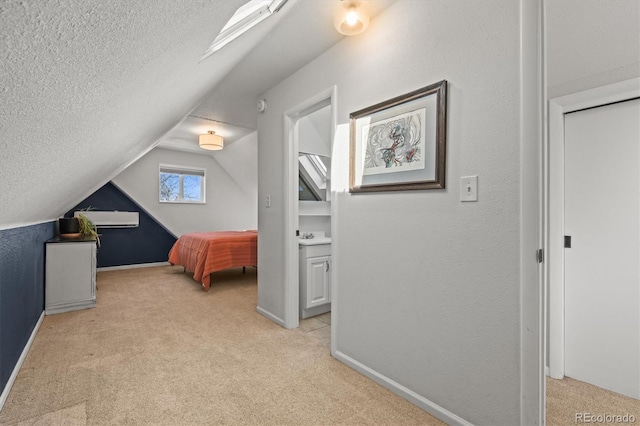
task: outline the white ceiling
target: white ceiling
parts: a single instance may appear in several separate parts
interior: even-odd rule
[[[197,135],[203,130],[213,130],[225,137],[225,145],[232,143],[257,127],[257,101],[260,95],[324,52],[344,37],[333,28],[333,20],[337,7],[342,7],[339,0],[289,0],[280,12],[259,24],[260,29],[268,31],[258,44],[208,93],[200,105],[175,129],[160,142],[160,147],[216,155],[194,147],[197,143]],[[367,8],[372,18],[396,1],[394,0],[367,0]],[[223,49],[235,49],[234,41]],[[205,61],[217,61],[217,53]],[[203,119],[198,122],[195,117]]]
[[[196,134],[209,125],[228,132],[227,144],[256,127],[256,101],[260,95],[341,39],[332,27],[332,11],[339,0],[289,0],[284,9],[203,62],[198,61],[232,14],[245,0],[165,0],[161,1],[47,0],[0,0],[0,230],[54,219],[121,172],[163,139],[195,143]],[[547,1],[549,85],[561,85],[580,79],[638,66],[640,1],[551,0]],[[373,17],[395,0],[368,0]]]
[[[167,142],[177,144],[215,120],[215,128],[228,133],[227,144],[256,127],[256,101],[259,95],[341,39],[332,26],[332,10],[339,0],[290,0],[282,10],[204,61],[198,61],[222,28],[244,0],[165,0],[161,1],[47,0],[1,0],[0,6],[0,89],[0,230],[54,219],[102,186],[151,149],[166,136]],[[373,15],[390,4],[393,0],[370,1]]]
[[[254,129],[232,125],[225,123],[214,121],[210,119],[189,115],[183,121],[164,136],[160,141],[158,147],[173,150],[216,156],[216,151],[208,151],[203,149],[198,146],[198,135],[205,134],[211,130],[223,137],[225,147],[230,144],[254,131]]]
[[[640,0],[618,0],[614,1],[594,0],[546,0],[547,70],[547,79],[550,97],[560,96],[582,90],[611,83],[608,79],[619,81],[637,76],[640,71]]]
[[[97,189],[150,149],[156,141],[183,119],[201,100],[265,34],[259,29],[236,43],[236,49],[222,50],[215,61],[198,61],[215,36],[240,5],[242,0],[137,1],[71,0],[2,0],[0,4],[0,192],[0,229],[54,219]]]

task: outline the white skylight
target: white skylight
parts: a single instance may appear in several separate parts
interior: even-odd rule
[[[232,17],[223,28],[200,60],[201,61],[207,58],[230,42],[237,38],[259,23],[280,10],[288,0],[250,0],[238,9]]]

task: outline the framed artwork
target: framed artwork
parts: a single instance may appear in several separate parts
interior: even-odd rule
[[[355,112],[350,115],[350,193],[435,189],[445,189],[447,80],[439,82]]]

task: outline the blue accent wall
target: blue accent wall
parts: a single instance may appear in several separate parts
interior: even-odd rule
[[[40,224],[4,230],[0,230],[0,392],[3,391],[14,368],[44,308],[45,242],[55,235],[55,222]]]
[[[92,210],[107,211],[139,211],[139,228],[98,228],[101,243],[97,255],[97,266],[102,267],[164,262],[168,261],[168,254],[176,239],[172,234],[129,197],[110,182],[109,182],[69,211],[65,216],[72,216],[75,210],[91,207]]]

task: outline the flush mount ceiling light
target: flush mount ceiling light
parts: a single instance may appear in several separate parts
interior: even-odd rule
[[[211,150],[219,150],[223,149],[223,139],[220,135],[216,135],[214,131],[208,131],[208,133],[203,135],[199,135],[199,146],[204,149]]]
[[[341,3],[334,21],[334,25],[337,31],[348,36],[359,34],[366,30],[369,23],[369,16],[367,10],[361,2],[345,0],[340,2]]]

